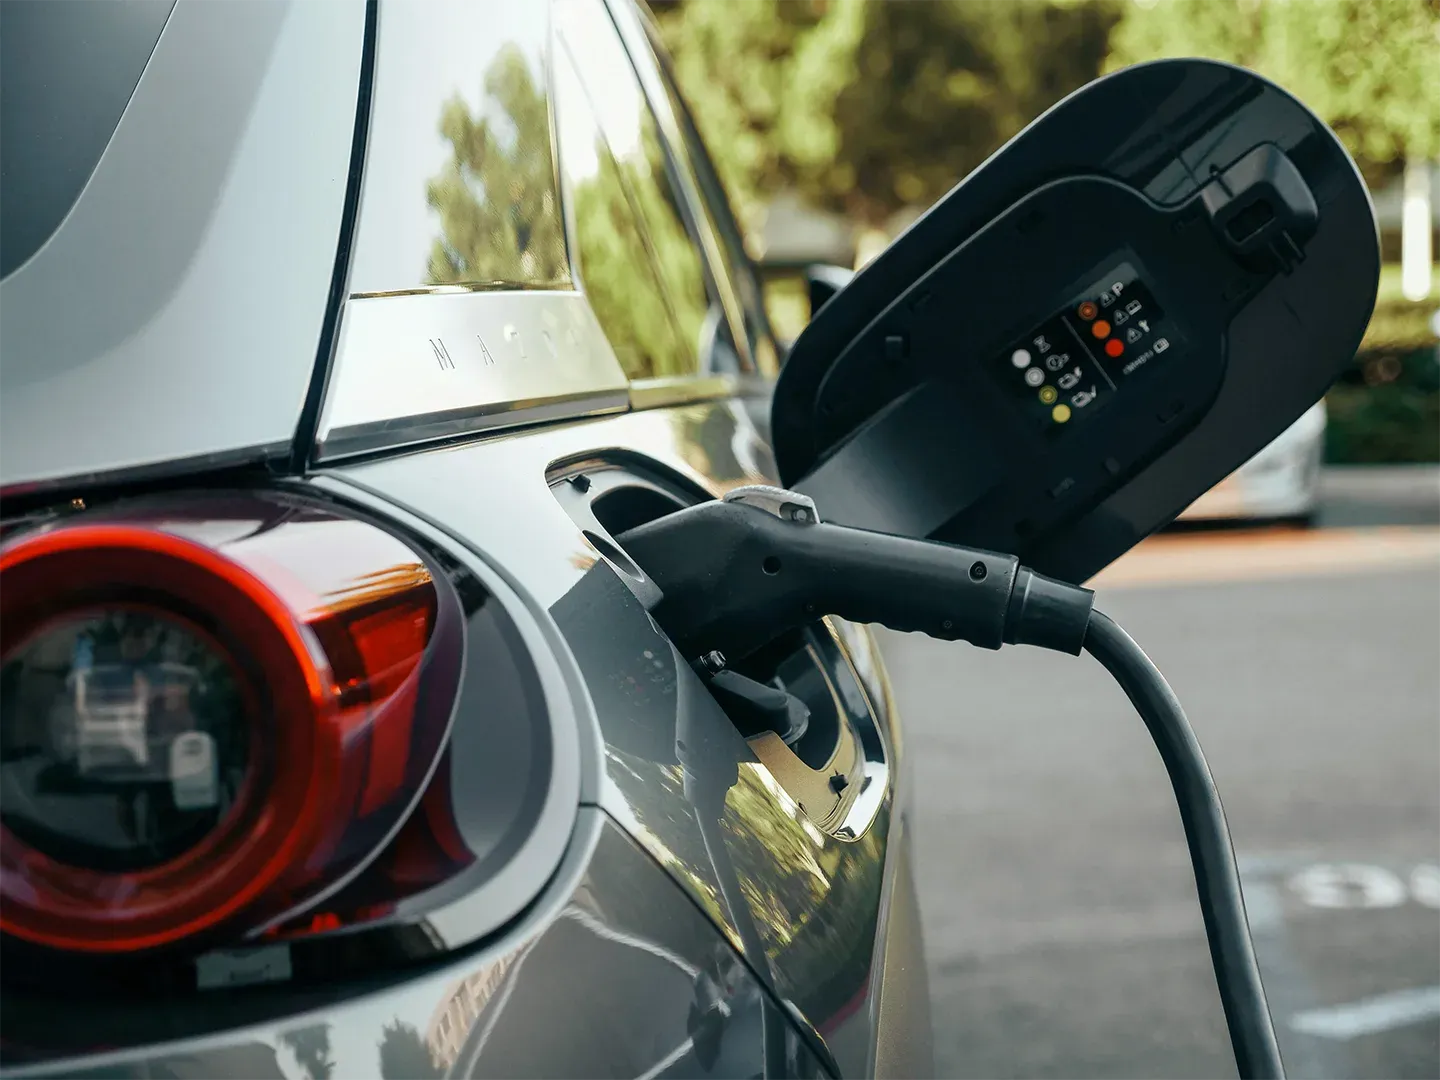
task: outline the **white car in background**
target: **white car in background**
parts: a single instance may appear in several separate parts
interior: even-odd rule
[[[1231,520],[1279,520],[1310,524],[1319,506],[1319,487],[1327,414],[1322,400],[1309,409],[1289,428],[1250,460],[1185,510],[1177,520],[1184,522]]]

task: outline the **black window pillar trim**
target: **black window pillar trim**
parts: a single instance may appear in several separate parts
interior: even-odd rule
[[[334,268],[310,383],[303,403],[289,455],[282,471],[303,475],[313,464],[317,432],[336,347],[346,298],[357,222],[371,118],[377,48],[378,0],[366,0],[364,36],[349,171],[337,243]]]

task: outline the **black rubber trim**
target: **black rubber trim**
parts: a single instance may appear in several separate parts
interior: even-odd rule
[[[378,19],[378,0],[367,0],[362,58],[349,172],[336,251],[336,259],[312,376],[302,408],[289,456],[288,472],[303,475],[311,465],[322,406],[324,402],[345,303],[367,148],[372,108]]]

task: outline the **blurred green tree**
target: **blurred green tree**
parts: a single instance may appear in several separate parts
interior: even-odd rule
[[[1440,154],[1440,0],[1162,0],[1146,4],[1130,3],[1112,36],[1108,69],[1167,56],[1203,56],[1227,61],[1255,70],[1285,87],[1334,128],[1371,182],[1397,174],[1407,158],[1428,159]]]
[[[484,89],[499,116],[473,115],[458,95],[447,102],[438,121],[439,132],[454,146],[451,160],[427,185],[427,202],[440,216],[441,234],[433,243],[427,274],[430,283],[494,283],[535,286],[564,286],[570,281],[558,196],[555,164],[543,75],[533,73],[524,55],[513,45],[503,49],[485,73]]]
[[[1236,63],[1259,72],[1292,92],[1335,130],[1372,186],[1391,179],[1403,169],[1406,173],[1406,207],[1402,226],[1405,296],[1415,302],[1431,293],[1433,212],[1430,203],[1429,162],[1440,154],[1440,0],[1164,0],[1131,5],[1113,35],[1110,67],[1165,56],[1205,56]]]
[[[867,227],[881,227],[898,209],[931,203],[1053,102],[1096,76],[1104,62],[1110,30],[1122,12],[1116,0],[937,0],[925,3],[891,3],[862,0],[752,0],[740,5],[690,0],[656,5],[657,22],[673,57],[677,77],[728,186],[747,211],[781,188],[792,188],[814,206],[840,212]]]

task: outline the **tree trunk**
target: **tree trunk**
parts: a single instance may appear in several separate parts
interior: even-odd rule
[[[1434,227],[1431,201],[1431,165],[1427,160],[1407,159],[1404,172],[1402,213],[1402,294],[1410,301],[1423,301],[1431,295],[1433,282],[1432,232]]]

